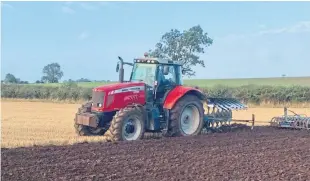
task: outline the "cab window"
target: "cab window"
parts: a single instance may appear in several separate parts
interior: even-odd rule
[[[178,83],[176,75],[175,66],[171,65],[160,65],[159,68],[159,80],[161,83],[165,81],[170,81],[172,83]]]
[[[149,85],[153,85],[155,80],[155,76],[156,66],[155,64],[150,64],[136,63],[133,68],[132,76],[131,77],[131,81],[135,82],[136,81],[140,81],[144,82]]]

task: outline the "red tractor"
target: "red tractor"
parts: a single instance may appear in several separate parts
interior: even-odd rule
[[[174,61],[155,58],[149,58],[146,53],[144,58],[135,58],[133,63],[124,62],[119,56],[119,62],[116,69],[119,74],[119,83],[101,86],[93,89],[92,100],[81,107],[78,111],[75,118],[75,128],[78,135],[83,135],[87,136],[94,135],[104,135],[108,140],[117,141],[125,140],[126,141],[142,139],[145,132],[161,132],[165,136],[187,136],[196,135],[200,133],[204,127],[207,128],[215,122],[228,123],[231,118],[231,109],[243,109],[245,106],[236,100],[232,99],[214,98],[208,98],[202,91],[197,88],[183,86],[182,75],[182,65]],[[129,82],[124,80],[124,64],[133,66]],[[208,100],[208,115],[204,114],[203,102]],[[210,113],[209,107],[213,107],[213,112]]]

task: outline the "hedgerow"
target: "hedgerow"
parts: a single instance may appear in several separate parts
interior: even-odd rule
[[[240,100],[245,103],[251,103],[255,104],[268,103],[276,104],[291,103],[310,103],[310,87],[296,86],[289,86],[291,87],[283,86],[266,86],[250,85],[245,86],[235,87],[216,86],[212,88],[203,88],[206,93],[211,97],[229,97],[236,98]]]
[[[265,86],[251,85],[236,87],[230,87],[219,85],[214,87],[206,88],[201,88],[208,96],[213,97],[229,97],[236,98],[240,100],[245,103],[259,104],[264,103],[280,104],[285,103],[310,103],[310,87],[294,86],[289,87],[283,86]],[[34,85],[19,85],[9,84],[11,85],[2,84],[1,91],[1,97],[4,98],[35,99],[54,100],[69,100],[71,101],[86,100],[90,98],[92,93],[92,88],[79,87],[76,83],[72,83],[68,82],[70,83],[65,83],[58,87],[54,87]]]
[[[9,98],[30,99],[34,99],[55,100],[60,100],[58,101],[69,100],[77,101],[80,100],[86,100],[91,96],[92,90],[91,88],[86,88],[78,87],[76,84],[72,83],[65,83],[58,87],[54,87],[33,85],[20,85],[12,84],[8,85],[2,84],[1,89],[1,97],[4,98]]]

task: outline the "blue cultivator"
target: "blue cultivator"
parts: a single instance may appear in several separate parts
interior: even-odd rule
[[[204,132],[220,130],[221,128],[226,127],[230,125],[232,120],[232,111],[235,110],[243,110],[247,109],[247,106],[243,104],[239,101],[235,99],[231,98],[208,98],[207,101],[207,109],[205,110],[205,114],[204,118],[205,122],[205,128]],[[238,122],[249,122],[253,120],[251,120],[238,120]]]
[[[285,106],[284,111],[284,115],[276,117],[273,117],[270,122],[270,125],[274,127],[284,128],[299,129],[303,129],[310,130],[310,117],[308,117],[305,115],[301,114],[297,114],[294,112],[290,110],[288,110]],[[294,114],[292,115],[288,115],[288,111],[292,113]]]

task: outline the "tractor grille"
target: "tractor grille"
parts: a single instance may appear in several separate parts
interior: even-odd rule
[[[103,107],[104,102],[105,92],[95,92],[94,90],[92,97],[93,106],[96,107]],[[101,106],[99,105],[100,103],[101,105]]]

